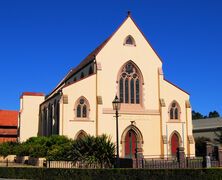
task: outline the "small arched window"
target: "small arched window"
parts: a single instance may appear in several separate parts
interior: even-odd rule
[[[81,78],[84,78],[85,74],[84,76],[84,72],[81,73]]]
[[[179,111],[180,109],[179,104],[175,101],[173,101],[170,106],[169,113],[170,119],[173,120],[179,120]]]
[[[89,68],[89,75],[93,74],[93,69],[91,65]]]
[[[130,61],[124,65],[119,75],[119,94],[120,100],[122,103],[135,104],[140,104],[141,94],[140,90],[143,88],[140,88],[141,84],[141,74],[137,67]]]
[[[135,46],[136,46],[136,44],[134,38],[130,35],[129,35],[125,38],[124,45]]]
[[[79,118],[88,118],[89,116],[89,104],[87,100],[83,97],[81,97],[77,100],[76,104],[76,108],[75,109],[76,113],[76,117]]]

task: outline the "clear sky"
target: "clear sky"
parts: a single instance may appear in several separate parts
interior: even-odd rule
[[[0,109],[19,109],[19,97],[21,93],[25,91],[49,93],[66,74],[73,67],[74,67],[86,56],[112,33],[122,23],[126,16],[126,12],[130,10],[134,19],[146,36],[163,61],[163,69],[166,78],[191,94],[191,101],[193,109],[200,112],[204,115],[213,110],[217,110],[222,116],[222,77],[221,73],[222,61],[222,0],[216,0],[108,0],[34,0],[0,0],[0,82]]]

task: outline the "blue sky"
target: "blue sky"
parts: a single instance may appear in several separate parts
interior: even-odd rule
[[[49,93],[71,68],[75,66],[97,46],[109,36],[122,22],[125,18],[128,10],[132,11],[132,16],[146,36],[163,61],[163,68],[166,78],[191,94],[191,101],[193,109],[200,112],[204,115],[213,110],[218,110],[222,115],[222,82],[221,78],[222,56],[222,0],[216,0],[116,0],[104,1],[100,0],[84,0],[80,1],[66,0],[0,0],[0,60],[1,64],[0,77],[1,86],[0,91],[0,109],[19,109],[19,97],[21,93],[25,91]]]

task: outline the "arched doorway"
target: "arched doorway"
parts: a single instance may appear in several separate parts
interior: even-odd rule
[[[128,158],[135,158],[136,151],[137,145],[137,140],[135,132],[132,129],[128,131],[125,138],[125,157]]]
[[[86,137],[87,135],[87,134],[84,130],[80,130],[76,135],[74,139],[82,139]]]
[[[121,156],[127,158],[135,158],[136,149],[137,147],[140,151],[141,154],[142,152],[143,137],[140,130],[134,125],[130,125],[124,130],[121,136],[122,154]]]
[[[173,135],[171,137],[171,154],[172,156],[176,156],[177,154],[177,149],[180,145],[179,141],[179,137],[177,133],[173,133]]]

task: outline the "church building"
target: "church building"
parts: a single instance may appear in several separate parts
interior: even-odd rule
[[[195,156],[195,145],[192,132],[192,124],[190,98],[188,93],[164,78],[162,67],[162,61],[142,32],[132,18],[129,13],[125,20],[116,31],[92,52],[76,67],[71,70],[46,97],[43,93],[23,93],[20,99],[21,103],[20,116],[20,141],[24,141],[29,137],[34,136],[64,135],[70,138],[76,139],[87,134],[97,136],[102,134],[106,134],[111,137],[113,142],[116,143],[116,125],[115,112],[112,107],[112,102],[117,94],[121,102],[121,107],[119,111],[119,151],[120,157],[134,157],[137,148],[141,148],[144,158],[163,158],[175,156],[177,147],[184,147],[186,156]]]

